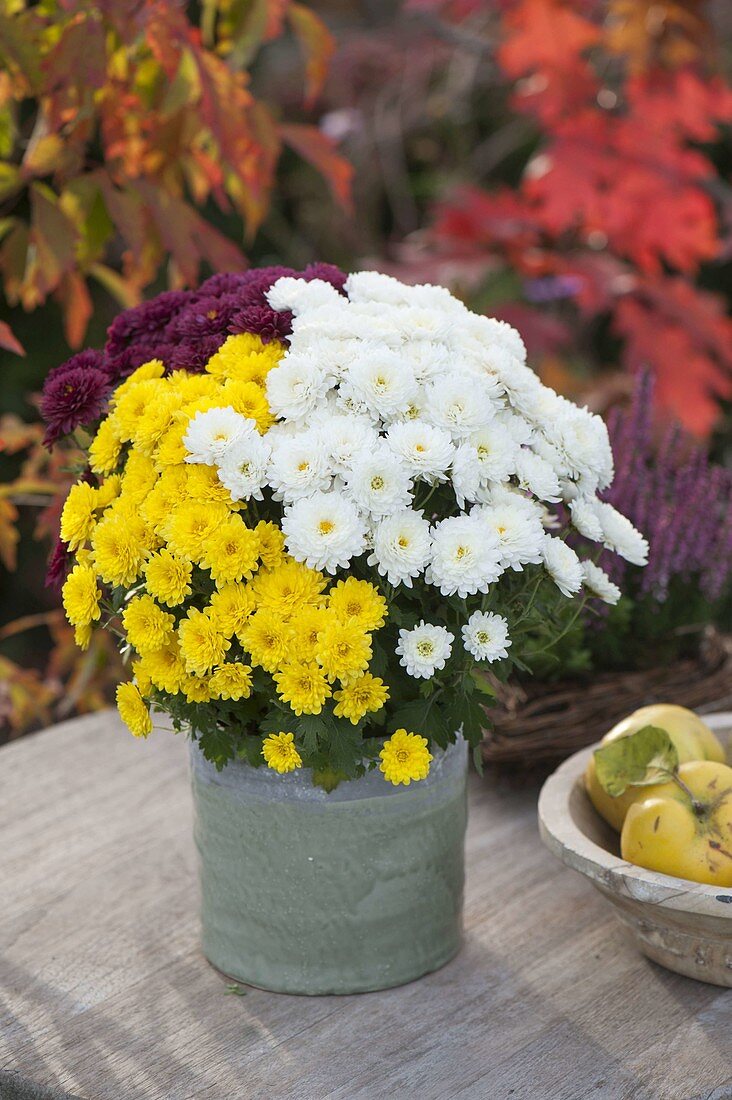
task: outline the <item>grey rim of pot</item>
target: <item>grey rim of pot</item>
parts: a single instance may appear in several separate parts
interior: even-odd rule
[[[190,756],[201,886],[202,947],[207,958],[219,971],[236,980],[274,991],[309,994],[366,992],[406,983],[442,966],[457,953],[461,940],[466,802],[467,746],[462,737],[445,751],[436,750],[427,779],[395,788],[378,771],[341,783],[330,794],[315,785],[307,768],[283,775],[236,760],[219,772],[192,742]]]

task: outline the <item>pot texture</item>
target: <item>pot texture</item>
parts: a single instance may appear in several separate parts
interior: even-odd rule
[[[696,979],[721,986],[732,987],[732,891],[669,876],[632,865],[620,857],[618,837],[595,811],[584,789],[583,776],[586,765],[596,745],[571,757],[544,783],[539,802],[539,821],[541,836],[548,848],[566,864],[586,876],[607,899],[628,935],[644,954],[669,969]],[[732,735],[732,713],[703,714],[704,719],[726,746],[729,761]]]
[[[236,760],[218,773],[193,744],[190,753],[195,813],[195,836],[200,858],[203,950],[211,963],[224,974],[243,982],[274,991],[308,994],[349,993],[380,989],[402,984],[444,965],[460,946],[466,816],[467,746],[462,740],[434,759],[427,780],[394,788],[377,772],[339,785],[331,794],[314,785],[307,770],[281,775]]]

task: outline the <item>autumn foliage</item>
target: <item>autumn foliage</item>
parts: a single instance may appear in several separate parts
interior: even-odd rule
[[[0,278],[7,303],[32,312],[52,297],[61,304],[67,342],[73,349],[82,343],[92,311],[91,283],[99,284],[124,308],[138,303],[145,288],[164,273],[171,288],[197,283],[203,271],[238,271],[248,265],[242,247],[211,223],[212,210],[238,215],[250,240],[267,212],[283,148],[309,161],[327,182],[337,203],[348,206],[352,168],[315,124],[283,120],[280,108],[253,95],[248,70],[258,50],[272,40],[288,35],[299,45],[307,109],[319,94],[333,47],[332,37],[313,10],[294,0],[260,0],[245,4],[204,2],[198,26],[187,13],[196,9],[173,0],[47,0],[42,4],[0,0]],[[39,667],[30,668],[0,655],[0,737],[100,706],[121,674],[113,636],[99,631],[86,654],[80,654],[60,609],[35,611],[0,628],[0,643],[9,643],[29,631],[38,639]],[[0,418],[0,460],[18,474],[0,487],[0,563],[8,572],[16,569],[23,512],[35,518],[34,537],[49,545],[56,539],[61,501],[80,468],[73,448],[46,450],[41,427],[9,414]],[[0,321],[0,347],[16,354],[24,351],[8,324]]]
[[[609,4],[580,3],[575,0],[511,0],[503,4],[496,61],[512,88],[511,105],[535,123],[537,142],[517,187],[486,191],[470,185],[458,190],[440,207],[435,228],[441,247],[499,260],[523,279],[528,299],[507,311],[529,332],[549,313],[556,320],[552,335],[567,357],[585,345],[588,328],[607,320],[611,334],[620,342],[622,363],[631,369],[648,366],[656,374],[658,399],[698,434],[706,434],[719,416],[719,399],[732,396],[732,328],[720,299],[696,284],[701,267],[723,257],[719,208],[721,182],[706,146],[718,139],[719,127],[732,120],[732,90],[708,69],[711,37],[700,0],[616,0]]]
[[[316,126],[282,121],[271,107],[251,92],[247,67],[262,44],[290,32],[297,38],[304,56],[305,99],[311,103],[320,89],[334,44],[324,25],[308,6],[289,0],[240,5],[205,3],[199,27],[176,0],[50,0],[42,5],[22,1],[0,4],[0,236],[0,275],[8,302],[32,311],[53,294],[63,305],[67,339],[72,348],[81,344],[92,309],[88,280],[99,282],[123,306],[133,305],[165,264],[170,285],[195,284],[203,265],[214,270],[237,270],[246,265],[241,248],[213,226],[204,211],[209,200],[223,212],[237,211],[251,236],[267,211],[280,152],[287,144],[323,172],[340,203],[349,200],[350,167]],[[18,343],[6,326],[0,333],[0,345],[18,352]]]

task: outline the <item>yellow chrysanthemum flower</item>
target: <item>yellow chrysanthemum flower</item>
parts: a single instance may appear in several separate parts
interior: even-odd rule
[[[100,485],[97,491],[97,507],[100,509],[105,509],[115,500],[119,498],[121,492],[122,482],[122,476],[119,474],[113,474],[106,477]]]
[[[318,635],[331,620],[330,614],[326,608],[309,605],[305,605],[293,615],[289,622],[292,631],[293,647],[301,659],[309,661],[315,660],[319,646]]]
[[[137,687],[132,681],[118,685],[116,693],[117,706],[120,716],[132,734],[137,737],[147,737],[152,730],[152,723],[150,712]]]
[[[162,378],[165,370],[164,365],[160,359],[153,359],[136,368],[116,389],[111,398],[111,405],[116,406],[120,399],[124,397],[141,382]]]
[[[274,676],[281,699],[288,704],[297,715],[305,714],[320,714],[325,701],[331,694],[331,690],[323,672],[315,662],[291,661],[284,665]]]
[[[138,578],[151,546],[150,532],[143,520],[132,509],[118,508],[116,501],[99,522],[92,535],[92,545],[96,567],[104,582],[117,586],[129,586]]]
[[[152,457],[158,467],[162,469],[184,463],[188,452],[183,441],[187,430],[189,420],[187,416],[175,416],[171,426],[160,438]]]
[[[154,651],[145,653],[141,659],[134,667],[136,679],[139,681],[140,676],[147,678],[155,687],[172,694],[179,692],[187,678],[185,665],[181,657],[179,648],[174,638],[170,643],[161,648]]]
[[[151,491],[140,505],[140,512],[144,519],[156,530],[162,530],[170,519],[171,515],[176,508],[187,500],[188,468],[182,464],[164,468]]]
[[[271,412],[265,393],[261,387],[252,381],[237,380],[227,380],[222,389],[222,404],[232,407],[237,412],[255,422],[260,433],[264,434],[275,423],[275,418]]]
[[[100,475],[109,473],[117,467],[120,457],[122,445],[114,416],[103,419],[89,448],[89,454],[90,466],[93,472]]]
[[[284,346],[276,340],[266,345],[257,335],[245,333],[230,336],[207,362],[206,373],[219,379],[232,379],[246,381],[254,381],[263,387],[269,370],[278,363],[285,350]]]
[[[144,594],[134,598],[129,602],[122,615],[122,621],[129,643],[142,655],[160,649],[171,641],[175,621],[172,615],[162,610],[150,595]]]
[[[302,767],[302,759],[294,744],[294,734],[285,732],[268,735],[263,742],[262,751],[267,766],[281,774],[287,773]]]
[[[186,476],[185,493],[190,500],[206,503],[213,501],[226,504],[230,508],[233,504],[230,492],[220,481],[215,467],[202,464],[190,464],[185,466]]]
[[[272,610],[284,617],[289,617],[305,604],[318,604],[322,602],[322,593],[327,583],[322,573],[309,568],[305,564],[289,559],[273,569],[259,572],[252,582],[252,589],[260,607]]]
[[[269,609],[259,609],[252,614],[238,636],[243,646],[249,653],[252,663],[261,667],[269,672],[274,672],[282,663],[288,651],[291,633],[288,624],[282,620],[281,616]]]
[[[152,690],[154,685],[144,666],[144,657],[135,661],[132,661],[131,666],[134,678],[134,682],[142,696],[148,696]]]
[[[179,605],[192,591],[190,584],[192,569],[191,563],[176,557],[166,548],[162,548],[159,552],[152,554],[145,564],[144,569],[147,591],[162,603],[171,607]]]
[[[216,502],[205,504],[198,502],[190,502],[181,504],[175,508],[162,528],[169,548],[178,556],[195,563],[200,562],[206,554],[210,540],[218,528],[229,519],[230,512],[226,505]]]
[[[260,521],[255,528],[260,544],[260,557],[265,568],[271,570],[277,567],[285,560],[284,541],[284,536],[280,528],[275,524],[269,521]]]
[[[84,651],[88,649],[93,635],[93,628],[91,624],[74,627],[74,640],[76,645]]]
[[[70,549],[74,550],[83,545],[91,536],[96,524],[95,510],[99,505],[97,489],[84,482],[78,482],[70,489],[61,514],[60,530],[61,538],[68,544]]]
[[[252,692],[252,685],[251,668],[240,662],[224,663],[215,670],[209,679],[209,687],[212,697],[224,699],[237,700],[248,698]]]
[[[100,611],[99,602],[101,595],[97,582],[97,576],[93,568],[87,565],[76,564],[66,579],[62,591],[62,599],[67,618],[70,624],[78,628],[85,628],[100,618]]]
[[[346,717],[354,726],[368,713],[373,713],[380,710],[389,697],[389,690],[382,680],[367,672],[360,676],[354,678],[339,690],[334,693],[334,698],[337,702],[333,713],[338,717]]]
[[[192,608],[178,626],[178,635],[181,653],[188,673],[200,676],[207,674],[214,666],[222,663],[231,644],[220,631],[208,613]]]
[[[152,456],[160,442],[176,424],[176,415],[182,404],[181,397],[159,386],[154,401],[149,404],[144,413],[139,419],[132,433],[132,443],[137,450],[148,456]]]
[[[255,609],[256,604],[249,586],[238,582],[233,582],[222,586],[211,597],[208,611],[212,621],[225,637],[230,638],[235,635],[241,640],[242,632],[249,617]]]
[[[158,477],[158,472],[151,458],[133,449],[129,454],[126,461],[122,483],[121,495],[128,504],[138,506],[144,502],[155,485]]]
[[[379,769],[387,780],[394,785],[409,785],[411,781],[418,781],[426,778],[429,772],[430,762],[433,758],[428,749],[427,739],[417,734],[409,732],[402,728],[395,731],[385,743],[380,753],[381,762]]]
[[[349,577],[333,586],[328,595],[328,606],[339,619],[357,624],[366,632],[370,632],[383,626],[388,612],[386,600],[371,582]]]
[[[127,390],[126,386],[134,376],[130,377],[120,388],[114,396],[114,412],[115,422],[122,441],[129,441],[133,439],[136,430],[140,422],[144,418],[147,408],[155,404],[160,394],[160,384],[157,379],[151,379],[140,381]]]
[[[216,528],[208,540],[199,564],[209,570],[212,578],[218,584],[240,581],[251,577],[259,564],[259,540],[254,530],[248,528],[239,515],[231,515],[229,519]]]
[[[351,623],[332,618],[319,635],[316,658],[328,679],[348,679],[364,671],[368,666],[372,653],[370,636],[356,623]]]
[[[210,680],[189,674],[181,684],[181,689],[186,698],[187,702],[194,703],[202,703],[209,702],[211,698],[209,683]]]
[[[212,397],[220,392],[220,385],[218,381],[207,374],[198,373],[194,374],[184,370],[177,370],[170,373],[165,380],[165,385],[180,397],[183,402],[188,402],[196,400],[202,397]]]

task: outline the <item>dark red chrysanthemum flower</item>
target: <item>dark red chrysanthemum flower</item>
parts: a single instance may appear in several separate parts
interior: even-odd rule
[[[176,338],[189,337],[197,338],[215,335],[219,336],[222,342],[226,337],[228,326],[233,316],[241,307],[241,294],[230,293],[219,296],[199,294],[194,296],[188,304],[166,328],[166,337],[174,342]]]
[[[59,372],[45,384],[40,406],[40,412],[47,426],[43,444],[49,447],[61,437],[70,433],[78,426],[88,424],[98,418],[104,410],[110,389],[110,381],[105,372],[97,369],[80,366],[67,365],[67,369]]]
[[[73,558],[66,543],[58,539],[48,560],[45,586],[57,590],[61,588],[73,564]]]
[[[317,279],[330,283],[339,292],[344,293],[344,288],[347,278],[347,274],[333,264],[319,262],[307,265],[303,273],[303,277],[309,281]]]
[[[222,337],[217,335],[198,338],[189,338],[182,340],[172,348],[170,355],[165,361],[169,370],[185,370],[192,373],[198,373],[203,372],[208,361],[220,347],[226,334]]]
[[[46,376],[43,389],[54,379],[76,368],[95,370],[105,372],[104,356],[100,350],[89,349],[75,354],[69,359],[51,369]]]
[[[233,334],[248,333],[256,334],[266,343],[275,340],[284,341],[286,337],[292,330],[292,314],[288,311],[278,312],[266,305],[251,305],[239,310],[232,318],[228,331]]]

